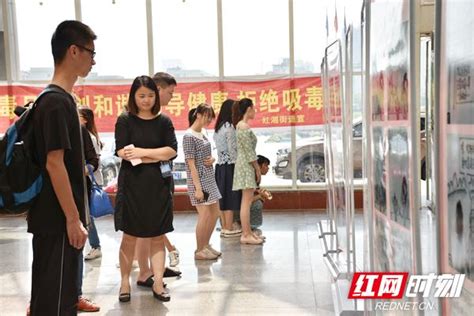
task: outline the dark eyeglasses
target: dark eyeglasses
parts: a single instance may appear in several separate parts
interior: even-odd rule
[[[91,54],[92,59],[94,59],[94,58],[96,54],[97,53],[93,50],[78,44],[74,44],[78,47],[87,51]]]

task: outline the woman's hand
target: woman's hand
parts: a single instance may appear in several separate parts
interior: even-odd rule
[[[212,157],[212,156],[208,156],[210,157],[205,158],[203,162],[205,166],[213,166],[214,161],[215,163],[215,158]]]
[[[135,148],[128,148],[124,149],[124,153],[125,159],[129,161],[133,159],[138,159],[142,158],[146,156],[146,149],[141,148],[137,147],[133,147]]]
[[[266,200],[270,200],[272,199],[272,195],[268,190],[264,189],[260,189],[259,192],[259,196],[261,197],[262,201]]]
[[[196,189],[196,190],[194,194],[195,199],[198,201],[203,201],[204,199],[204,195],[202,190],[200,189]]]

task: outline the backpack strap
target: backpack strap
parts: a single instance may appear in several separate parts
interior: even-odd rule
[[[34,109],[32,108],[36,108],[37,104],[41,97],[49,93],[55,93],[66,94],[63,90],[55,86],[49,86],[42,90],[34,102],[32,101],[28,102],[26,105],[22,106],[16,106],[14,112],[14,114],[18,116],[19,117],[29,108]]]
[[[40,93],[36,99],[33,105],[33,108],[36,107],[40,99],[40,98],[49,93],[57,93],[67,95],[72,98],[70,95],[60,88],[53,85],[49,85],[42,91]]]

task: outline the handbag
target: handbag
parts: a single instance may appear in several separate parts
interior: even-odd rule
[[[91,216],[95,218],[100,217],[114,213],[114,209],[111,203],[110,199],[108,195],[97,183],[91,166],[87,165],[92,184],[90,196],[89,200],[90,212]]]

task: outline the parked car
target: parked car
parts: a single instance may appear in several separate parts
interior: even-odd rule
[[[318,140],[305,144],[301,145],[296,148],[296,161],[297,179],[303,182],[325,182],[324,138],[319,138]],[[354,178],[362,178],[362,122],[358,122],[353,125],[352,137],[353,135],[353,162]],[[277,160],[273,169],[276,175],[288,179],[292,179],[291,166],[291,149],[284,148],[277,150]],[[422,116],[421,121],[421,140],[422,170],[421,174],[423,180],[425,173],[425,161],[424,157],[425,147],[424,119]]]

